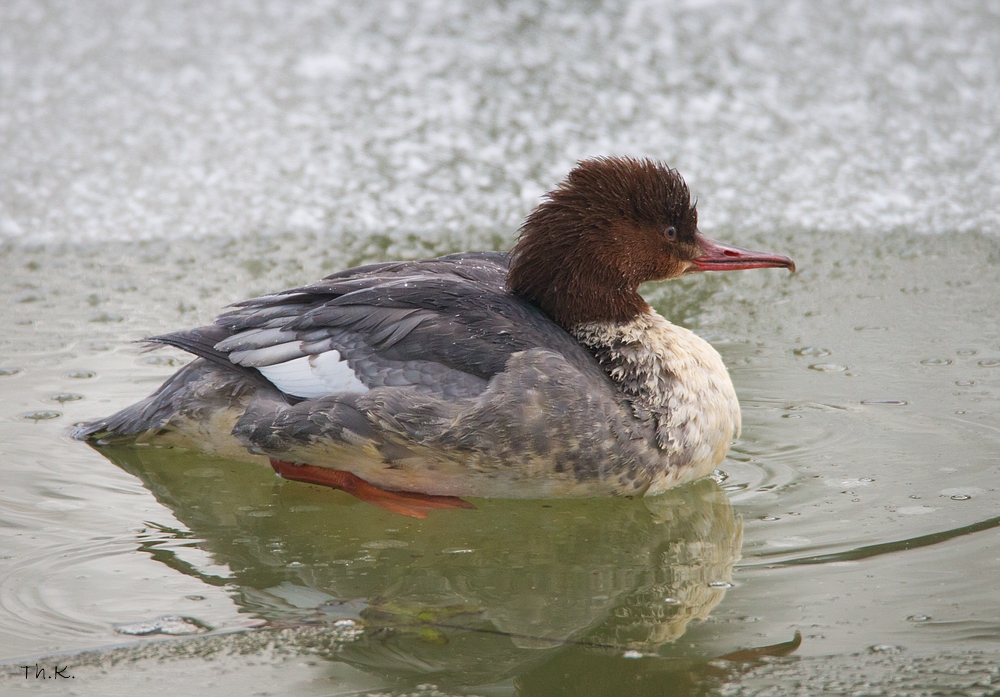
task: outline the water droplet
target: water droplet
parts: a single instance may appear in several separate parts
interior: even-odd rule
[[[903,406],[908,404],[905,400],[885,399],[880,399],[878,400],[862,400],[861,405],[878,405],[899,406]]]
[[[713,472],[712,477],[716,482],[717,484],[721,484],[729,478],[729,474],[723,470],[717,469]]]
[[[805,347],[798,348],[793,351],[794,355],[813,357],[823,357],[831,355],[832,351],[826,348],[807,346]]]
[[[799,414],[784,414],[783,413],[782,418],[791,419],[800,419],[803,417]]]
[[[733,587],[732,583],[725,581],[717,581],[708,583],[708,586],[712,588],[721,588],[728,589]]]
[[[931,616],[921,614],[912,615],[907,617],[907,621],[916,622],[925,622],[931,620]]]
[[[968,386],[972,386],[975,385],[975,381],[969,380],[960,380],[955,382],[955,385],[964,387]]]
[[[0,377],[6,377],[15,375],[22,372],[22,368],[14,367],[12,368],[0,368]]]
[[[963,356],[969,356],[976,355],[979,351],[972,349],[961,349],[956,351],[956,355]]]
[[[171,367],[182,365],[185,361],[176,357],[166,356],[151,356],[149,357],[143,358],[141,362],[148,365]]]
[[[400,540],[387,539],[383,540],[376,540],[365,543],[360,546],[364,549],[380,549],[403,548],[407,547],[409,543]]]
[[[915,500],[920,500],[922,497],[918,495],[909,495],[908,499],[909,498]]]
[[[623,657],[629,659],[639,659],[643,657],[643,653],[639,651],[635,650],[629,650],[624,652]]]
[[[862,482],[868,483],[876,481],[875,480],[874,478],[866,477],[860,479],[861,483]]]
[[[41,421],[54,419],[62,416],[61,412],[49,410],[40,410],[22,414],[21,417],[26,420]]]
[[[921,365],[938,366],[942,366],[951,365],[952,363],[951,359],[941,358],[927,358],[929,359],[924,359],[919,362]]]
[[[465,554],[472,553],[476,550],[472,549],[460,548],[451,548],[449,549],[442,550],[442,553],[447,554]]]
[[[79,371],[74,371],[67,374],[66,377],[74,379],[88,379],[96,377],[96,372],[92,371],[84,370]]]
[[[989,368],[996,367],[1000,367],[1000,359],[988,359],[977,362],[979,366]]]
[[[842,365],[829,363],[822,363],[818,364],[813,364],[807,367],[810,369],[822,372],[841,372],[847,370],[847,367]]]
[[[51,400],[62,403],[81,400],[84,398],[81,394],[66,392],[64,393],[57,393],[50,396]]]
[[[764,516],[760,518],[760,520],[770,522],[776,521],[780,519],[779,517],[772,516],[768,515],[770,516]]]
[[[886,644],[878,644],[869,647],[869,651],[873,653],[893,653],[898,652],[902,650],[900,646],[896,645]]]
[[[959,410],[955,412],[958,415],[963,415],[967,413],[965,410]]]
[[[950,496],[951,500],[962,501],[969,500],[973,497],[971,495],[963,494],[957,494]]]
[[[164,635],[175,636],[198,634],[208,632],[211,628],[198,620],[193,618],[173,615],[166,615],[151,621],[147,621],[114,625],[114,630],[120,634],[132,636]]]
[[[665,604],[670,605],[676,605],[680,603],[678,599],[670,597],[666,598],[664,598],[662,602]]]
[[[355,641],[364,634],[364,626],[353,620],[344,618],[334,622],[333,627],[336,641],[341,642]]]
[[[205,596],[201,595],[191,594],[193,595],[188,595],[184,596],[186,599],[194,601],[203,601],[207,598]]]

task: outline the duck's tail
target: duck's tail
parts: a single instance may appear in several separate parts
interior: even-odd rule
[[[110,416],[78,425],[69,433],[75,439],[97,444],[121,440],[132,440],[149,431],[163,428],[175,414],[181,410],[185,395],[190,393],[194,385],[205,377],[207,372],[216,370],[203,359],[198,359],[179,370],[150,396]]]

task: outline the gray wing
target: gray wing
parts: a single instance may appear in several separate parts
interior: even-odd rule
[[[448,256],[426,261],[369,265],[334,274],[314,284],[241,302],[207,327],[156,337],[150,340],[170,344],[273,385],[289,397],[289,401],[363,393],[379,387],[406,387],[447,398],[463,398],[482,394],[491,378],[503,371],[512,353],[540,347],[562,354],[574,367],[604,378],[603,372],[580,344],[535,307],[510,294],[504,287],[507,265],[506,254],[483,252]]]

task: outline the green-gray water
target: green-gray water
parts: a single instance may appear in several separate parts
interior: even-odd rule
[[[1000,134],[1000,15],[992,4],[818,8],[808,3],[543,6],[278,3],[207,8],[89,2],[63,6],[12,1],[0,10],[0,301],[6,309],[0,334],[0,649],[0,691],[60,689],[24,675],[24,663],[68,666],[75,694],[602,694],[993,694],[1000,683],[1000,490]],[[99,453],[65,436],[69,426],[143,398],[188,358],[166,349],[145,354],[137,338],[208,321],[230,301],[307,282],[362,261],[511,246],[519,220],[580,156],[611,153],[652,155],[681,168],[698,197],[703,231],[727,242],[791,255],[801,270],[705,275],[643,289],[660,313],[713,341],[729,367],[743,407],[743,434],[716,477],[651,500],[477,501],[476,511],[442,511],[421,522],[400,518],[332,491],[279,481],[268,469],[147,447]],[[733,651],[788,642],[798,630],[803,643],[790,657],[745,664],[712,661]]]

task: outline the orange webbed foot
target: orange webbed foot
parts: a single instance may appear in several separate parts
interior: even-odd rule
[[[361,500],[400,514],[421,519],[426,517],[429,511],[437,509],[475,509],[474,505],[458,497],[434,495],[382,489],[348,472],[305,464],[297,464],[272,458],[270,462],[276,473],[284,479],[325,486],[341,490]]]

